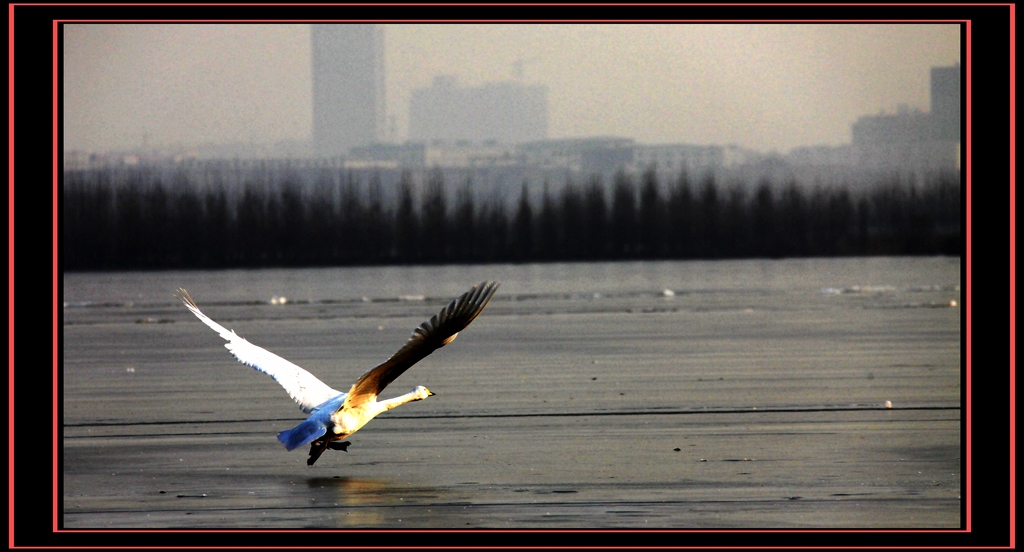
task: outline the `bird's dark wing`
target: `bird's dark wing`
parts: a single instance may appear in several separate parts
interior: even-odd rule
[[[415,329],[407,343],[386,361],[364,374],[352,387],[342,408],[352,408],[373,399],[388,385],[413,365],[439,348],[449,343],[482,312],[496,291],[499,283],[485,281],[454,300],[436,315]]]

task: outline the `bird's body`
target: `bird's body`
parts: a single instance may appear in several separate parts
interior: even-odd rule
[[[437,349],[449,343],[482,312],[499,285],[495,282],[483,282],[453,301],[436,315],[416,328],[407,343],[387,360],[364,374],[345,392],[333,389],[304,369],[268,351],[250,343],[203,314],[185,290],[179,288],[178,296],[189,310],[228,341],[224,346],[241,362],[267,374],[280,383],[309,417],[296,427],[279,433],[278,440],[289,450],[311,443],[308,464],[312,465],[327,448],[346,450],[349,443],[342,440],[357,431],[378,414],[412,401],[422,400],[434,394],[423,386],[418,386],[408,393],[388,400],[378,401],[377,397],[384,388],[408,368]]]

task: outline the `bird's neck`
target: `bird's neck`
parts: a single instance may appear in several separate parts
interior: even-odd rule
[[[384,401],[380,401],[377,403],[381,408],[381,412],[386,411],[407,403],[423,399],[424,397],[414,390],[406,394]]]

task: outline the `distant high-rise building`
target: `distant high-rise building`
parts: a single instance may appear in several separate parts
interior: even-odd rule
[[[853,147],[858,154],[858,164],[862,166],[901,168],[950,169],[958,168],[960,133],[960,68],[958,63],[951,67],[931,67],[931,112],[911,111],[907,106],[900,106],[897,113],[861,117],[851,126]]]
[[[931,67],[931,113],[934,120],[935,130],[935,140],[960,141],[961,96],[960,77],[960,66],[957,64],[950,67]]]
[[[547,87],[540,85],[529,85],[513,82],[504,82],[464,88],[457,86],[454,76],[437,76],[431,87],[412,91],[410,102],[409,139],[415,141],[459,141],[517,143],[547,139],[548,115]]]
[[[347,154],[350,148],[369,145],[380,140],[385,129],[384,57],[383,28],[372,24],[312,24],[311,28],[313,99],[313,141],[315,153],[322,156],[334,156]]]

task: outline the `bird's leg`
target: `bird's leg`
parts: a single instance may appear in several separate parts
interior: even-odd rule
[[[312,466],[326,449],[328,445],[328,441],[324,440],[316,440],[311,443],[311,447],[309,453],[309,457],[307,460],[307,465]]]
[[[339,442],[327,440],[318,440],[311,443],[311,447],[307,461],[307,465],[313,465],[326,449],[340,450],[347,452],[347,448],[351,443],[348,441]]]

